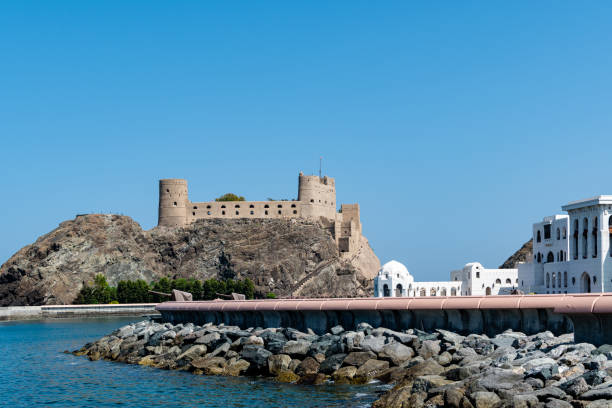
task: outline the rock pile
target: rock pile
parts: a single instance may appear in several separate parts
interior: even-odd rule
[[[360,323],[355,331],[348,331],[340,326],[332,327],[331,332],[320,336],[310,330],[306,333],[290,328],[248,328],[208,324],[201,326],[142,321],[121,328],[93,343],[89,343],[73,353],[87,356],[92,360],[105,359],[166,369],[187,370],[197,374],[238,376],[243,375],[260,375],[274,377],[279,381],[303,384],[319,384],[325,382],[361,384],[376,380],[396,385],[374,403],[373,407],[455,407],[459,408],[520,407],[612,407],[612,346],[597,347],[586,343],[574,344],[572,334],[554,336],[550,331],[528,336],[519,332],[508,331],[493,338],[476,334],[465,336],[444,330],[428,333],[417,330],[395,331],[384,328],[374,328],[366,323]]]

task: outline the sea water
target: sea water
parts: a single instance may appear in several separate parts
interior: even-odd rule
[[[109,333],[125,324],[139,320],[138,318],[112,318],[60,319],[0,323],[0,406],[15,407],[150,407],[171,406],[196,407],[368,407],[387,386],[376,384],[360,386],[326,384],[317,386],[299,385],[278,383],[271,379],[261,378],[202,376],[180,371],[171,371],[107,361],[90,361],[84,356],[79,357],[64,353],[65,350],[72,351]]]

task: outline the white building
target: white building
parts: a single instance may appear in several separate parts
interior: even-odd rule
[[[569,214],[547,217],[541,222],[533,225],[533,257],[531,261],[519,265],[519,281],[520,289],[527,293],[573,293],[606,292],[612,291],[612,251],[610,245],[612,238],[612,196],[607,195],[571,202],[561,208]]]
[[[454,296],[510,294],[512,290],[516,289],[518,284],[518,269],[486,269],[479,262],[468,263],[460,270],[451,271],[451,281],[425,282],[416,282],[403,264],[393,260],[384,264],[374,281],[374,291],[375,297],[395,297],[408,296],[412,297],[431,296]]]

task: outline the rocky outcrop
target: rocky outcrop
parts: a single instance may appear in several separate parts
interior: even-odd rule
[[[598,348],[588,343],[574,343],[572,334],[556,336],[547,331],[530,336],[509,330],[492,338],[477,334],[465,336],[439,329],[431,333],[410,329],[400,332],[359,323],[352,331],[336,325],[327,333],[318,336],[311,330],[303,332],[290,328],[254,328],[242,329],[236,326],[157,323],[152,321],[142,321],[121,328],[93,343],[88,344],[72,353],[86,356],[91,360],[103,359],[166,369],[186,370],[195,374],[235,376],[242,375],[271,377],[280,382],[294,382],[298,384],[322,384],[331,381],[337,384],[365,384],[377,380],[393,386],[373,404],[373,407],[525,407],[595,407],[612,406],[612,347],[605,345]]]
[[[259,294],[273,292],[278,296],[342,297],[371,296],[373,279],[379,267],[379,261],[363,237],[359,250],[350,258],[341,257],[329,229],[321,222],[299,219],[271,219],[201,220],[182,228],[157,227],[145,232],[131,217],[115,215],[86,215],[61,223],[57,228],[19,251],[0,267],[0,306],[19,305],[70,304],[85,283],[92,282],[95,275],[100,273],[105,275],[109,284],[115,285],[121,280],[143,279],[149,282],[165,276],[204,279],[212,278],[251,278]]]
[[[511,269],[518,268],[518,263],[523,262],[527,262],[533,259],[533,243],[531,238],[516,252],[507,259],[499,268],[502,269]]]

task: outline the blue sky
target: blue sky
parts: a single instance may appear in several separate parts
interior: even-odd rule
[[[297,197],[297,172],[315,173],[319,156],[324,156],[324,172],[337,180],[338,203],[360,202],[364,232],[382,262],[394,259],[404,262],[418,280],[448,279],[449,271],[475,259],[492,268],[498,265],[530,238],[531,224],[558,211],[568,201],[612,192],[610,180],[612,67],[612,3],[548,1],[532,2],[301,2],[112,2],[26,1],[0,4],[0,129],[3,184],[0,205],[0,261],[79,212],[112,212],[130,215],[147,230],[157,224],[157,179],[171,177],[188,178],[193,201],[205,201],[230,191],[254,200]]]

